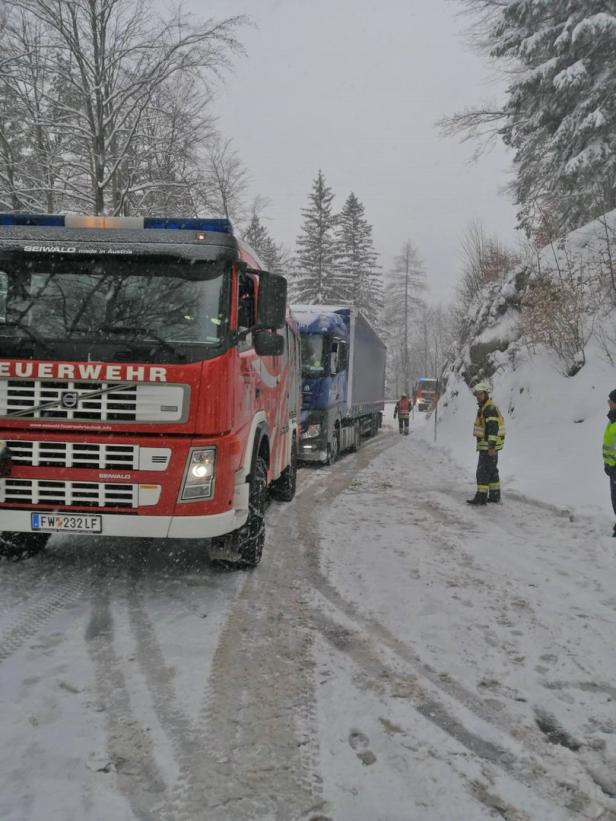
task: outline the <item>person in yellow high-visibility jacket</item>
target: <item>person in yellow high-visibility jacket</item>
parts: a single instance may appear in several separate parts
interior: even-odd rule
[[[603,452],[604,469],[610,480],[611,498],[614,512],[616,516],[616,389],[609,394],[608,403],[609,407],[608,418],[608,423],[605,430],[603,440]],[[613,536],[616,537],[616,523],[613,530]]]
[[[478,463],[476,476],[477,482],[477,490],[475,496],[466,502],[472,505],[484,505],[488,502],[501,502],[501,490],[498,466],[498,453],[503,447],[505,435],[504,420],[496,405],[490,398],[490,386],[483,381],[473,386],[472,391],[477,400],[478,409],[473,430],[473,434],[476,439],[478,455]]]

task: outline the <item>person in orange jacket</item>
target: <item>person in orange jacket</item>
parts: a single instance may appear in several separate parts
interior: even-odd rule
[[[398,417],[399,427],[399,434],[409,435],[409,419],[411,407],[411,402],[406,393],[402,393],[400,398],[396,404],[394,410],[394,419]]]

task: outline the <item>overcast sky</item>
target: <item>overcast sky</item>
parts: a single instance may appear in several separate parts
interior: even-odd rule
[[[510,179],[510,157],[501,145],[475,163],[470,163],[473,147],[439,135],[434,124],[439,118],[485,99],[496,99],[501,91],[491,69],[463,40],[464,21],[457,16],[458,5],[440,0],[187,0],[185,7],[212,18],[246,13],[255,25],[240,32],[246,51],[221,89],[217,103],[221,132],[232,139],[252,176],[253,192],[269,198],[268,226],[274,238],[294,250],[307,198],[319,167],[336,196],[337,210],[352,190],[364,204],[368,221],[373,225],[375,245],[385,270],[408,238],[416,245],[425,261],[432,302],[450,300],[460,268],[460,240],[469,222],[476,218],[505,241],[515,241],[513,204],[500,192]]]

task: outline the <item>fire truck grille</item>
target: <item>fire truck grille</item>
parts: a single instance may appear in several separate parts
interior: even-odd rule
[[[47,441],[35,441],[15,440],[7,442],[11,455],[11,463],[34,467],[51,467],[95,469],[138,470],[139,446]]]
[[[123,383],[65,380],[42,380],[10,379],[0,382],[0,416],[7,417],[65,420],[121,422],[154,422],[166,423],[183,421],[185,411],[188,388],[180,385],[141,383]]]
[[[139,503],[139,485],[84,482],[70,482],[6,478],[1,484],[0,502],[4,504],[51,505],[105,508],[137,508]]]

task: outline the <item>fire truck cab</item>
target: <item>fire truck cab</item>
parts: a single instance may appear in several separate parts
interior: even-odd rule
[[[268,494],[289,501],[295,492],[301,383],[298,329],[286,307],[286,279],[264,271],[256,255],[235,236],[228,220],[37,215],[0,213],[0,475],[0,553],[14,558],[39,551],[52,533],[96,534],[100,536],[199,539],[213,559],[244,567],[258,564],[264,544],[264,513]]]

